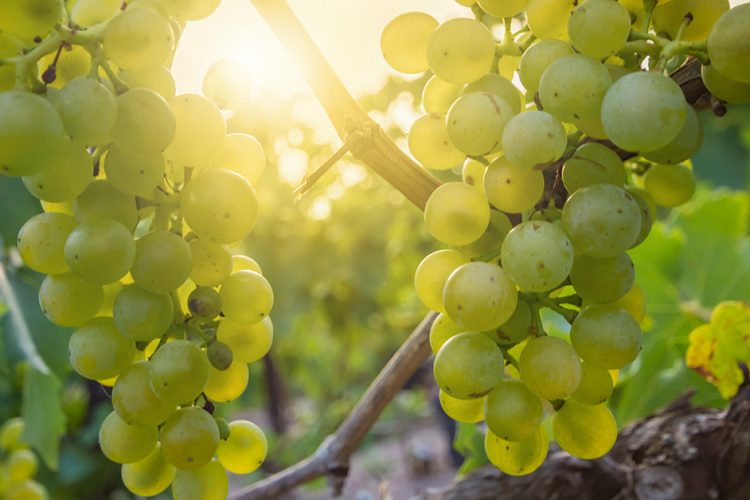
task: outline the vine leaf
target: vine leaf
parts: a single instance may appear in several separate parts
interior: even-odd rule
[[[694,329],[689,336],[690,345],[686,354],[687,365],[697,371],[707,379],[717,386],[722,396],[727,399],[733,397],[745,378],[739,364],[750,361],[750,306],[742,302],[734,301],[726,301],[721,303],[714,309],[709,322]]]

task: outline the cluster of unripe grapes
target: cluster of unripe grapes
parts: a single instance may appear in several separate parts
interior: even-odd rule
[[[45,487],[33,479],[38,469],[38,461],[36,455],[30,450],[28,445],[23,439],[25,424],[23,418],[15,417],[4,422],[0,428],[0,498],[7,500],[47,500],[49,497]]]
[[[641,348],[641,322],[645,315],[645,300],[627,252],[644,241],[650,232],[657,206],[674,207],[691,199],[696,185],[688,159],[700,148],[703,133],[698,116],[669,72],[697,57],[703,65],[703,79],[716,99],[732,103],[750,102],[750,4],[729,10],[728,1],[648,0],[457,0],[472,9],[475,18],[453,18],[441,24],[426,13],[410,12],[393,19],[384,29],[380,43],[385,60],[397,71],[414,74],[431,71],[422,93],[423,114],[407,133],[410,152],[426,169],[461,171],[462,179],[441,184],[425,204],[425,223],[432,237],[450,247],[427,255],[415,273],[416,292],[426,306],[439,313],[430,333],[435,375],[444,412],[459,422],[487,422],[485,446],[489,460],[508,474],[529,474],[546,458],[549,437],[543,421],[551,414],[551,434],[562,449],[579,458],[593,459],[608,453],[617,438],[617,424],[607,405],[618,370],[635,360]],[[545,307],[561,315],[570,325],[569,334],[547,335],[539,312]]]
[[[258,469],[268,451],[265,435],[254,423],[240,420],[229,423],[212,415],[215,402],[229,402],[242,395],[248,384],[249,364],[260,360],[270,349],[274,331],[269,316],[274,301],[273,290],[253,258],[233,254],[231,246],[244,241],[256,222],[258,205],[254,188],[265,166],[265,153],[257,140],[247,134],[228,133],[222,110],[241,102],[246,86],[231,80],[225,63],[213,66],[204,79],[204,95],[177,94],[169,66],[184,22],[210,15],[219,1],[136,0],[132,2],[79,0],[67,8],[58,0],[11,0],[0,5],[0,174],[21,178],[29,192],[41,201],[44,212],[29,219],[18,233],[17,249],[27,267],[47,275],[38,294],[43,313],[56,325],[75,328],[68,346],[71,365],[81,376],[112,387],[113,410],[102,423],[99,436],[102,453],[122,466],[122,478],[129,491],[142,496],[156,495],[171,485],[175,499],[225,498],[228,471],[242,475]]]

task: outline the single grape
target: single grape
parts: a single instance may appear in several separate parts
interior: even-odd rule
[[[64,246],[68,236],[76,226],[76,222],[74,218],[66,214],[52,212],[39,214],[30,218],[20,229],[17,239],[17,248],[22,259],[27,266],[36,271],[46,274],[62,274],[68,270],[64,255]]]
[[[522,96],[519,90],[509,79],[497,74],[489,73],[477,80],[466,85],[461,91],[461,95],[478,92],[484,92],[493,94],[497,96],[508,104],[514,114],[520,113],[522,106]]]
[[[603,304],[613,308],[618,308],[627,312],[640,324],[646,316],[646,297],[641,287],[636,282],[622,298]],[[584,299],[583,301],[582,308],[587,307],[593,303]]]
[[[450,108],[446,117],[447,130],[450,140],[459,150],[468,155],[475,156],[482,156],[500,149],[501,138],[506,125],[513,116],[513,111],[508,103],[497,95],[487,92],[473,92],[460,96]]]
[[[194,94],[183,94],[175,97],[170,103],[176,118],[176,132],[173,140],[165,152],[166,158],[176,166],[183,167],[205,167],[209,165],[223,143],[226,132],[226,123],[219,109],[213,102],[202,96]]]
[[[598,59],[603,59],[613,54],[622,48],[627,40],[630,32],[631,24],[630,16],[626,8],[617,2],[609,0],[590,0],[578,5],[572,12],[568,21],[568,33],[571,41],[576,50],[588,56]]]
[[[127,151],[140,154],[162,152],[172,141],[175,135],[176,125],[175,113],[164,98],[152,90],[145,88],[134,88],[117,97],[117,118],[112,131],[112,137],[114,144]]]
[[[469,262],[469,260],[465,255],[458,251],[449,249],[443,249],[432,253],[426,256],[420,263],[415,273],[414,283],[417,295],[424,305],[430,309],[440,312],[446,312],[443,303],[443,290],[446,282],[450,274],[460,266]]]
[[[172,493],[174,500],[226,500],[228,489],[228,480],[226,472],[223,466],[218,461],[214,460],[197,470],[178,470],[172,483]]]
[[[519,379],[508,379],[499,382],[486,397],[485,412],[485,418],[488,427],[491,432],[502,439],[515,442],[524,441],[533,437],[542,421],[543,411],[541,402]]]
[[[102,422],[99,433],[99,444],[104,455],[114,462],[122,464],[136,462],[145,458],[156,447],[158,434],[157,426],[140,426],[130,425],[119,417],[116,412],[111,412]]]
[[[153,354],[149,366],[149,380],[154,393],[163,401],[175,405],[195,400],[202,392],[208,379],[209,365],[205,352],[195,345],[185,340],[177,340],[164,345]],[[181,467],[171,460],[174,465]]]
[[[74,331],[69,341],[68,352],[71,364],[77,373],[90,380],[101,380],[119,375],[133,360],[135,353],[135,343],[121,334],[110,317],[96,317]]]
[[[618,299],[626,294],[633,286],[635,275],[635,268],[629,256],[624,252],[614,257],[604,258],[594,258],[581,255],[576,256],[570,275],[571,283],[579,296],[590,302],[597,303],[610,302]]]
[[[462,168],[462,181],[466,184],[471,185],[484,192],[484,175],[487,167],[482,163],[472,158],[466,158]]]
[[[161,429],[159,437],[164,455],[169,462],[179,469],[192,470],[197,470],[209,463],[217,449],[219,440],[219,433],[216,422],[210,414],[198,407],[186,407],[178,410],[167,420]]]
[[[563,227],[577,251],[586,256],[599,258],[614,257],[625,251],[634,243],[640,232],[642,223],[640,207],[631,194],[619,187],[607,184],[597,184],[580,189],[571,195],[563,208],[562,215]]]
[[[49,162],[41,170],[34,174],[23,178],[23,182],[29,192],[38,199],[53,202],[71,201],[85,190],[93,180],[93,166],[91,158],[82,144],[69,139],[65,139],[58,150],[55,160]]]
[[[197,238],[189,242],[192,255],[192,268],[190,278],[196,285],[210,287],[217,286],[231,274],[232,266],[232,256],[228,246]]]
[[[15,483],[31,479],[36,473],[38,469],[38,461],[35,454],[31,451],[26,449],[19,449],[11,452],[6,456],[4,465],[8,483]]]
[[[235,420],[229,424],[230,433],[228,439],[220,441],[217,453],[218,460],[226,470],[235,474],[247,474],[256,470],[262,464],[266,457],[268,449],[267,440],[262,430],[254,423],[244,420]]]
[[[696,180],[692,170],[683,164],[675,165],[663,165],[657,164],[650,167],[643,178],[643,182],[645,190],[651,197],[656,204],[667,207],[675,207],[684,204],[692,198],[696,188]]]
[[[583,309],[571,326],[571,341],[577,353],[584,360],[595,366],[605,369],[619,369],[634,361],[641,349],[641,330],[633,317],[624,310],[605,305],[593,305]]]
[[[204,391],[205,395],[211,400],[216,402],[225,403],[233,401],[241,396],[247,387],[249,378],[249,370],[247,364],[240,362],[234,362],[225,370],[216,369],[213,365],[209,367],[209,376]]]
[[[568,453],[578,458],[590,460],[603,456],[610,450],[616,441],[617,433],[617,425],[613,415],[605,405],[588,406],[570,398],[554,415],[552,421],[552,433],[559,446]]]
[[[703,140],[703,128],[696,111],[692,106],[687,106],[687,112],[685,121],[681,130],[673,140],[662,148],[649,152],[643,154],[644,157],[656,163],[669,164],[675,164],[690,159],[701,147]]]
[[[120,223],[111,219],[93,219],[77,226],[70,234],[65,244],[64,251],[66,262],[73,273],[86,280],[103,285],[118,280],[129,272],[135,258],[136,247],[132,236],[128,229]]]
[[[163,66],[159,66],[150,70],[133,72],[131,71],[122,71],[117,75],[129,88],[144,88],[152,90],[168,101],[174,98],[176,91],[176,85],[173,76],[167,67]]]
[[[218,292],[212,288],[208,287],[197,287],[188,297],[188,307],[192,315],[203,320],[211,320],[220,314],[221,310],[221,299]]]
[[[251,101],[251,82],[253,78],[251,70],[240,61],[229,59],[219,59],[209,67],[203,79],[202,88],[204,95],[222,109],[236,110]]]
[[[157,495],[165,490],[172,482],[176,471],[175,467],[168,462],[161,451],[161,447],[158,443],[157,446],[144,458],[137,462],[129,464],[124,464],[121,469],[121,477],[126,488],[132,493],[136,495],[148,497]]]
[[[452,245],[463,245],[471,243],[481,237],[490,222],[490,212],[487,200],[481,191],[476,188],[460,182],[448,182],[437,188],[430,196],[425,207],[424,216],[426,226],[431,235],[441,242]]]
[[[553,162],[562,156],[567,146],[567,136],[563,125],[552,115],[543,111],[530,111],[515,116],[509,121],[502,134],[503,149],[506,159],[515,165],[528,168]]]
[[[612,184],[618,186],[624,185],[626,181],[626,175],[622,160],[611,148],[598,143],[585,143],[576,149],[573,155],[565,162],[562,173],[563,182],[568,192],[572,194],[579,189],[596,184]]]
[[[0,3],[0,31],[4,31],[21,38],[30,39],[37,37],[43,38],[52,31],[56,23],[61,20],[64,7],[62,3],[56,0],[16,0],[14,1],[4,1]]]
[[[665,1],[661,0],[654,10],[652,20],[655,32],[667,33],[673,40],[680,32],[680,40],[693,41],[703,41],[710,35],[712,28],[723,13],[730,9],[730,4],[728,0],[673,0]],[[681,29],[687,14],[691,14],[691,21]]]
[[[510,318],[498,328],[486,333],[499,345],[505,346],[520,343],[529,336],[532,323],[531,318],[531,311],[527,301],[519,300],[515,310]]]
[[[566,398],[574,392],[580,383],[581,375],[581,368],[578,355],[572,346],[560,338],[548,336],[544,336],[530,339],[521,354],[519,361],[521,378],[529,390],[539,398],[552,401]]]
[[[600,368],[583,361],[581,365],[582,372],[581,381],[578,387],[571,397],[581,403],[588,405],[596,405],[604,403],[608,400],[613,390],[614,383],[608,370]]]
[[[77,25],[85,27],[90,27],[108,20],[113,17],[122,5],[120,0],[79,0],[74,3],[70,12],[70,17]]]
[[[731,104],[742,104],[750,102],[750,82],[738,82],[726,77],[722,74],[712,65],[702,66],[702,79],[707,89],[716,97]]]
[[[495,48],[492,33],[480,22],[472,19],[462,18],[454,18],[440,25],[431,36],[427,45],[427,60],[432,71],[440,78],[451,83],[462,84],[473,82],[489,72],[495,55]]]
[[[517,290],[504,271],[500,266],[494,264],[482,262],[472,262],[463,265],[456,269],[449,277],[444,287],[443,300],[447,313],[456,324],[467,329],[481,331],[494,329],[506,322],[512,315],[516,307],[518,298]]]
[[[487,198],[491,204],[500,210],[511,213],[521,213],[535,206],[542,196],[544,189],[544,177],[541,171],[535,170],[513,165],[504,157],[499,157],[490,164],[485,174],[484,185]]]
[[[102,45],[108,57],[120,68],[131,71],[142,71],[152,69],[160,66],[166,62],[172,53],[174,42],[174,36],[168,21],[160,15],[148,9],[139,8],[135,9],[127,9],[109,22],[103,36]]]
[[[442,113],[429,113],[418,118],[412,125],[408,134],[408,144],[409,150],[415,158],[423,167],[436,170],[446,170],[455,167],[465,159],[465,155],[452,143],[448,134],[445,118]]]
[[[66,273],[55,275],[50,275],[45,278],[39,290],[39,297],[40,307],[49,320],[58,325],[70,327],[81,325],[94,317],[97,312],[101,307],[103,300],[103,290],[101,285],[83,280],[71,273]]]
[[[429,69],[426,52],[429,39],[438,27],[438,22],[431,16],[422,12],[408,12],[398,16],[390,21],[383,30],[380,41],[381,51],[385,60],[390,67],[400,72],[410,74],[421,73]]]
[[[233,171],[239,174],[254,186],[260,179],[266,166],[266,157],[262,146],[259,141],[250,135],[242,133],[232,133],[225,136],[223,141],[212,163],[212,167]]]
[[[549,443],[546,431],[538,425],[533,435],[524,441],[516,442],[507,441],[498,437],[488,430],[485,437],[485,451],[490,462],[504,473],[510,475],[517,476],[530,474],[543,463],[547,455]]]
[[[537,92],[541,78],[545,70],[556,60],[564,56],[573,54],[573,50],[569,43],[560,40],[550,39],[544,39],[537,42],[532,45],[525,51],[521,57],[519,69],[519,76],[522,83],[527,92],[532,95]]]
[[[233,274],[222,283],[220,290],[220,294],[223,312],[227,318],[242,324],[252,324],[260,321],[267,317],[273,307],[274,297],[272,287],[263,276],[253,271],[241,271]]]
[[[84,192],[75,199],[73,205],[73,211],[77,220],[84,222],[105,218],[116,220],[132,231],[135,227],[138,220],[138,215],[135,198],[118,191],[107,179],[99,179],[90,183]]]
[[[262,270],[260,266],[255,260],[248,256],[244,255],[234,255],[232,258],[233,267],[232,268],[232,273],[234,273],[243,270],[247,270],[254,271],[260,274],[263,274]]]
[[[454,336],[464,331],[464,330],[453,322],[448,315],[444,313],[440,313],[433,322],[430,330],[429,341],[433,354],[437,354],[437,353],[444,343]]]
[[[480,333],[462,333],[451,338],[441,347],[434,361],[434,377],[441,390],[454,398],[463,399],[474,399],[479,398],[490,392],[502,378],[504,369],[503,356],[498,346],[488,338]]]
[[[161,337],[167,330],[173,321],[173,306],[170,297],[164,293],[159,294],[147,291],[134,284],[123,287],[117,295],[113,307],[113,316],[118,329],[126,336],[135,341],[146,342]]]
[[[160,425],[174,412],[176,405],[167,403],[158,398],[151,387],[149,380],[149,373],[150,361],[140,361],[130,365],[123,370],[114,385],[112,393],[112,402],[115,412],[125,421],[133,425],[146,426]]]
[[[481,237],[473,242],[466,245],[454,245],[453,248],[459,251],[467,257],[474,259],[482,260],[487,255],[497,255],[504,239],[507,234],[512,228],[512,224],[507,215],[502,212],[495,210],[491,210],[490,217],[490,222],[487,228]]]
[[[434,74],[425,84],[422,91],[422,105],[426,113],[434,113],[445,114],[453,103],[459,96],[462,89],[461,85],[448,82],[441,79]]]
[[[82,144],[94,146],[108,142],[117,117],[117,105],[114,95],[106,86],[93,79],[85,77],[78,77],[63,87],[56,102],[56,106],[60,114],[67,133],[73,139]]]
[[[186,281],[191,272],[192,259],[190,246],[179,235],[163,230],[158,230],[147,234],[136,241],[136,253],[131,272],[136,284],[148,291],[156,293],[167,293],[175,290]]]
[[[35,481],[30,479],[21,482],[9,485],[8,489],[4,493],[4,500],[48,500],[49,496],[46,489],[42,485]]]
[[[161,183],[165,172],[165,162],[162,154],[158,152],[146,152],[142,154],[130,152],[113,145],[108,151],[103,161],[104,168],[109,181],[116,189],[130,196],[139,196],[146,199],[153,199],[155,190]]]
[[[568,21],[571,14],[577,4],[577,0],[528,0],[528,5],[526,13],[527,23],[532,33],[539,39],[553,39],[566,40],[568,36],[567,33]]]
[[[503,242],[501,254],[502,264],[508,277],[513,282],[522,290],[533,292],[541,292],[551,290],[560,285],[568,276],[573,265],[573,247],[566,234],[555,224],[544,221],[529,221],[520,224],[511,230]]]
[[[439,402],[445,414],[455,421],[463,423],[477,423],[484,420],[485,397],[467,400],[454,398],[443,391],[439,389]]]
[[[226,344],[220,341],[214,341],[207,347],[207,356],[209,361],[213,368],[223,371],[228,369],[233,363],[233,354],[231,348]],[[212,377],[209,374],[209,383]]]
[[[20,417],[14,417],[5,421],[0,428],[0,448],[6,451],[11,451],[19,449],[24,449],[28,447],[22,439],[25,429],[25,421]]]
[[[180,205],[186,222],[199,237],[221,244],[228,243],[235,243],[245,238],[252,230],[257,219],[258,203],[255,191],[249,182],[234,172],[221,169],[208,169],[193,179],[183,191]]]
[[[91,56],[87,50],[82,46],[76,45],[70,45],[63,48],[58,57],[57,50],[41,58],[37,63],[38,73],[43,74],[55,60],[55,80],[48,87],[61,89],[69,82],[76,78],[89,74],[91,70]]]

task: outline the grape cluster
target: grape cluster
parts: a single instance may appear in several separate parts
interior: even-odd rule
[[[696,187],[689,160],[702,144],[702,129],[697,113],[669,73],[697,59],[703,64],[703,79],[715,102],[750,103],[750,4],[730,9],[727,1],[569,0],[457,0],[473,11],[474,18],[453,18],[441,24],[425,13],[411,12],[396,17],[384,29],[381,40],[382,55],[394,70],[405,73],[433,72],[423,87],[422,102],[425,114],[415,121],[408,134],[408,150],[426,169],[460,171],[462,179],[450,180],[434,190],[426,204],[424,216],[427,231],[447,247],[427,255],[416,270],[415,287],[421,302],[439,314],[431,327],[430,344],[435,355],[434,371],[444,412],[459,422],[487,422],[485,448],[490,461],[507,474],[529,474],[545,461],[549,438],[542,421],[551,414],[551,433],[560,447],[578,458],[593,459],[608,453],[617,438],[617,424],[607,405],[619,370],[634,361],[641,350],[641,323],[645,314],[645,300],[627,252],[647,239],[658,207],[673,207],[689,201]],[[560,315],[570,324],[569,334],[547,335],[540,313],[544,308]]]
[[[231,246],[239,243],[252,231],[259,210],[254,185],[266,167],[263,147],[250,135],[228,132],[222,111],[245,101],[248,82],[235,80],[225,61],[215,64],[205,76],[204,95],[177,94],[169,67],[184,22],[208,16],[219,0],[136,0],[131,2],[79,0],[67,11],[60,0],[11,0],[0,4],[0,174],[21,178],[29,193],[41,200],[44,212],[29,219],[19,231],[17,249],[27,267],[46,275],[38,294],[43,313],[56,325],[75,328],[68,345],[70,363],[81,376],[112,387],[113,410],[102,423],[98,440],[105,456],[122,465],[122,478],[129,491],[142,496],[156,495],[171,485],[175,498],[225,498],[228,471],[242,475],[258,469],[268,451],[265,435],[255,424],[240,419],[229,423],[212,415],[215,402],[230,402],[246,391],[250,364],[267,355],[274,337],[270,314],[274,299],[273,290],[253,258],[233,254]]]
[[[0,498],[8,500],[47,500],[49,496],[44,486],[33,479],[38,469],[38,461],[36,456],[29,448],[28,444],[24,442],[22,437],[25,425],[23,418],[15,417],[4,422],[0,428]]]

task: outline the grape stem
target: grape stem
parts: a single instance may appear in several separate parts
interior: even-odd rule
[[[504,348],[500,347],[507,366],[509,364],[513,366],[515,369],[520,371],[520,366],[518,361],[513,355],[509,353],[508,349]]]

